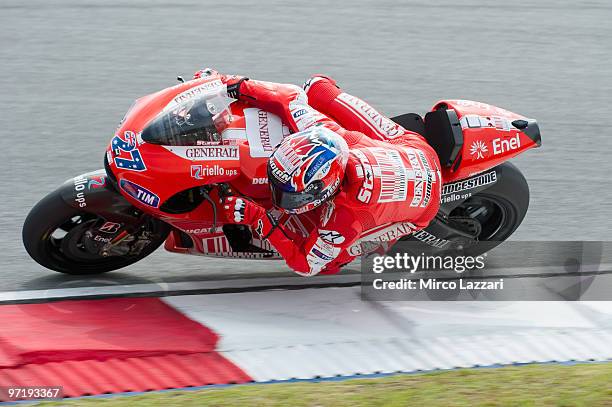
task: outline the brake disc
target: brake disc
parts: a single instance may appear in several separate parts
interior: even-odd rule
[[[475,219],[470,217],[465,217],[460,216],[456,217],[452,217],[447,219],[452,223],[454,227],[461,230],[466,233],[472,235],[475,239],[480,235],[482,231],[482,227],[479,221]]]

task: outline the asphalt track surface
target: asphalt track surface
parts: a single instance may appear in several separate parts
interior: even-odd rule
[[[401,2],[310,2],[253,1],[240,4],[189,0],[151,1],[3,0],[0,4],[0,141],[2,149],[0,195],[0,291],[159,281],[178,281],[239,273],[270,272],[288,275],[288,270],[282,263],[233,261],[174,255],[160,251],[132,267],[91,280],[65,277],[42,268],[29,259],[21,243],[21,226],[28,211],[39,199],[69,177],[101,167],[102,153],[122,115],[137,97],[174,84],[177,73],[186,76],[204,66],[265,80],[300,83],[313,72],[332,74],[346,90],[364,98],[391,116],[409,111],[424,112],[439,98],[461,98],[483,101],[536,118],[541,124],[543,147],[514,159],[531,184],[531,207],[514,240],[610,240],[612,134],[609,123],[612,88],[612,52],[608,41],[612,36],[612,4],[606,1],[499,1],[483,3],[475,1]]]

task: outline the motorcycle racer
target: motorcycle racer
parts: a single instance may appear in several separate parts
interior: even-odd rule
[[[393,242],[402,236],[426,227],[438,211],[442,184],[439,161],[435,152],[420,135],[408,131],[384,116],[362,100],[344,92],[329,77],[315,76],[305,84],[306,91],[296,86],[253,80],[242,77],[221,75],[229,96],[280,116],[293,133],[284,138],[268,161],[268,173],[274,205],[286,213],[306,218],[314,226],[313,231],[302,243],[289,238],[276,218],[262,206],[243,197],[229,196],[221,201],[228,222],[249,225],[258,234],[269,241],[294,271],[304,276],[335,273],[355,258],[359,241],[376,236],[376,240]]]

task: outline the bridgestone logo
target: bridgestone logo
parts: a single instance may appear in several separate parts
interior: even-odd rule
[[[497,180],[497,176],[496,171],[491,171],[491,172],[484,174],[468,179],[449,184],[443,186],[442,195],[447,195],[483,186],[495,183]]]

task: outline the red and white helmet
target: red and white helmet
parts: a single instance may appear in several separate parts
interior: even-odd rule
[[[298,214],[312,210],[319,206],[334,195],[338,190],[343,179],[349,154],[348,145],[342,137],[333,131],[322,126],[315,126],[300,132],[295,133],[285,138],[268,161],[268,172],[274,205],[289,213]]]

